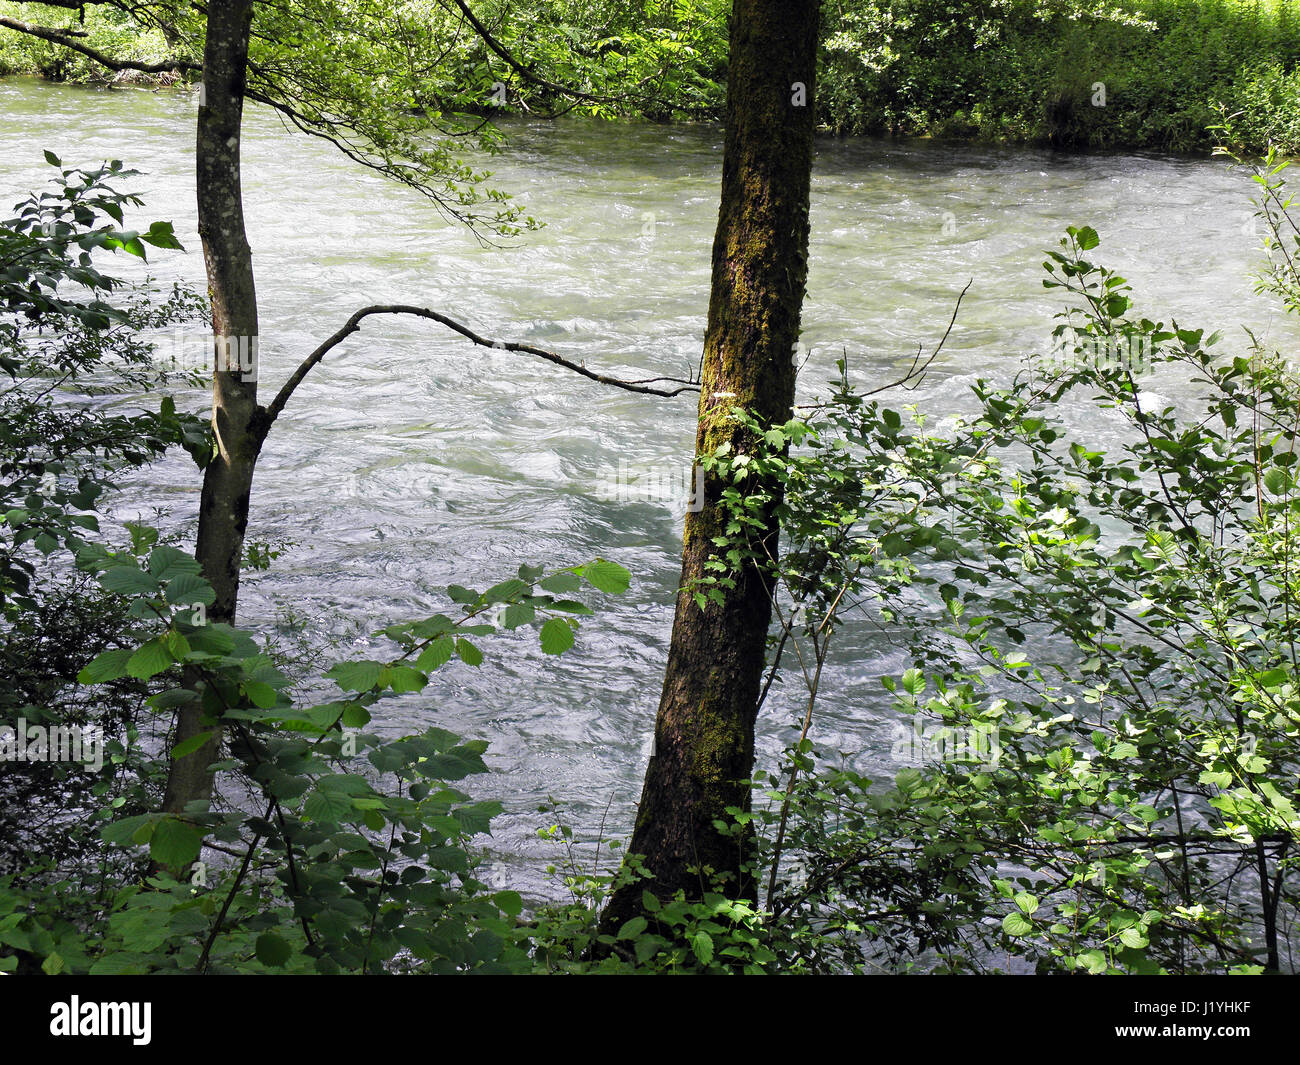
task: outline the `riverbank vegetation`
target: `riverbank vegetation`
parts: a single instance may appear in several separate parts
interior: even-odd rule
[[[115,474],[183,445],[202,463],[210,438],[169,399],[126,418],[51,399],[51,373],[78,392],[176,389],[151,371],[139,331],[194,313],[193,296],[132,289],[77,261],[82,246],[137,253],[175,244],[165,223],[130,232],[115,225],[129,171],[61,171],[55,189],[0,227],[0,250],[25,271],[6,282],[3,584],[7,718],[35,731],[6,738],[7,875],[0,879],[0,964],[10,971],[79,972],[706,972],[985,971],[1009,956],[1042,972],[1259,972],[1289,967],[1297,811],[1295,651],[1298,383],[1293,366],[1275,351],[1227,351],[1206,331],[1154,320],[1132,305],[1123,280],[1098,261],[1096,232],[1072,228],[1047,266],[1067,303],[1054,352],[1029,359],[1016,382],[975,384],[978,412],[960,421],[866,397],[844,377],[801,415],[777,424],[733,407],[758,451],[715,446],[705,463],[723,485],[719,559],[687,588],[700,603],[723,596],[747,565],[769,570],[774,587],[766,685],[785,667],[807,698],[782,764],[758,769],[752,807],[731,806],[718,824],[723,837],[753,839],[746,862],[700,895],[678,888],[661,901],[643,864],[574,845],[573,827],[543,824],[566,903],[525,898],[500,880],[476,840],[502,808],[464,789],[486,770],[484,745],[436,728],[395,740],[374,729],[388,697],[425,690],[446,667],[476,668],[503,634],[535,628],[543,653],[562,655],[599,616],[599,598],[627,590],[629,573],[603,560],[553,569],[524,562],[490,589],[448,588],[445,613],[392,623],[382,634],[390,659],[339,661],[320,676],[292,669],[287,646],[207,617],[216,596],[192,557],[143,524],[99,527]],[[915,665],[884,682],[915,761],[891,782],[824,765],[815,738],[819,678],[841,628],[860,614],[891,628]],[[171,762],[187,750],[167,743],[169,713],[196,698],[231,731],[219,808],[160,809]],[[1055,413],[1069,396],[1129,421],[1132,443],[1110,454],[1064,429]],[[1260,284],[1296,312],[1295,236],[1275,245]],[[1273,235],[1290,226],[1280,163],[1259,165],[1261,214]],[[1149,384],[1163,369],[1202,381],[1202,406],[1164,406]],[[82,762],[13,759],[74,725]],[[621,888],[636,890],[640,912],[602,928],[600,907]],[[755,537],[774,505],[784,533],[779,563]],[[780,485],[779,504],[756,486]]]
[[[465,13],[460,29],[484,48],[480,81],[467,87],[451,54],[438,81],[401,33],[429,41],[426,23],[361,24],[356,9],[324,9],[321,34],[243,0],[215,0],[185,28],[168,24],[166,59],[99,62],[107,72],[154,66],[203,78],[194,175],[208,293],[112,277],[113,257],[165,258],[180,247],[171,223],[141,220],[135,174],[116,162],[85,169],[46,153],[52,176],[0,226],[0,618],[6,677],[0,755],[9,839],[0,857],[0,970],[30,974],[459,972],[1260,974],[1294,970],[1300,731],[1297,667],[1300,380],[1288,355],[1255,340],[1230,350],[1214,332],[1138,306],[1089,225],[1070,226],[1049,253],[1042,283],[1062,301],[1052,352],[1030,353],[1012,380],[975,380],[965,416],[907,402],[930,362],[920,353],[895,378],[856,386],[846,370],[800,404],[797,350],[807,269],[819,37],[817,0],[736,0],[731,35],[721,196],[699,376],[629,380],[530,344],[491,340],[428,306],[360,306],[271,392],[259,392],[258,303],[239,176],[243,103],[253,96],[482,233],[526,236],[526,222],[442,141],[431,148],[381,104],[409,97],[457,110],[496,92],[491,52],[528,84],[518,105],[624,108],[564,45],[530,67],[526,42]],[[258,498],[254,469],[303,379],[375,317],[447,327],[469,344],[513,352],[584,386],[668,402],[699,395],[695,455],[703,486],[685,524],[671,638],[639,810],[628,843],[544,814],[540,833],[560,847],[551,897],[527,896],[490,865],[481,840],[503,807],[475,795],[488,769],[485,742],[432,725],[436,697],[455,698],[449,676],[496,656],[568,654],[634,576],[607,558],[510,558],[491,585],[438,588],[438,611],[388,619],[363,653],[335,652],[327,669],[298,667],[282,633],[249,627],[238,610],[242,574],[273,563],[244,541]],[[870,626],[891,643],[901,668],[879,673],[914,763],[881,780],[838,766],[817,739],[824,674],[849,623]],[[1289,314],[1300,312],[1300,236],[1279,154],[1235,158],[1266,238],[1259,289]],[[115,483],[174,448],[193,459],[194,542],[115,516],[119,492],[137,515],[152,503],[148,483]],[[151,335],[202,318],[212,387],[208,417],[181,414],[179,381],[153,367]],[[755,731],[772,689],[800,708],[782,757],[755,765]],[[339,61],[325,46],[336,28],[351,27],[349,62],[371,41],[375,64],[312,81]],[[672,35],[651,34],[638,84],[665,77]],[[429,699],[417,731],[387,715],[396,698]],[[1106,449],[1087,435],[1106,418],[1123,424],[1122,444]],[[1175,405],[1159,395],[1170,377],[1195,387]],[[442,136],[491,137],[453,115]],[[1253,137],[1226,119],[1216,132],[1230,145]]]
[[[1236,127],[1243,149],[1262,152],[1271,143],[1286,154],[1300,151],[1300,14],[1293,0],[1125,0],[1099,5],[1072,0],[850,0],[825,7],[820,45],[818,122],[833,133],[952,137],[1085,148],[1208,151],[1215,142],[1208,130],[1220,105],[1242,116]],[[531,0],[526,3],[477,5],[481,19],[503,51],[565,86],[584,86],[588,99],[568,99],[512,67],[480,37],[464,33],[455,6],[420,2],[369,13],[356,3],[357,14],[399,27],[417,19],[427,39],[439,42],[438,63],[412,106],[444,110],[475,95],[481,105],[534,114],[574,109],[658,120],[721,120],[725,92],[727,0],[658,0],[592,5],[563,0]],[[72,31],[80,44],[119,59],[150,66],[185,48],[186,19],[163,4],[145,6],[132,18],[112,6],[96,5],[51,17],[48,6],[0,2],[0,17]],[[34,74],[58,80],[163,83],[184,79],[177,72],[106,71],[99,63],[47,39],[0,32],[0,74]]]

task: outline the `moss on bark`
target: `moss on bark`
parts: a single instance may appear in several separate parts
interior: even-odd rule
[[[696,447],[699,456],[729,441],[738,452],[747,448],[744,433],[724,416],[732,405],[744,405],[765,420],[786,421],[795,395],[794,345],[797,341],[806,280],[819,4],[814,0],[734,0],[731,27],[731,52],[721,201],[715,242]],[[706,867],[728,878],[732,892],[753,898],[756,886],[743,876],[746,843],[714,825],[730,807],[749,808],[755,722],[771,614],[769,581],[751,566],[742,571],[723,602],[700,608],[688,595],[679,596],[651,758],[629,852],[642,856],[656,894],[665,897],[680,889],[697,896],[703,878],[691,868]],[[706,477],[703,510],[686,518],[681,586],[704,575],[724,519],[719,504],[721,484]],[[641,884],[613,896],[602,921],[607,930],[640,911]],[[769,516],[768,549],[775,554],[779,529]]]

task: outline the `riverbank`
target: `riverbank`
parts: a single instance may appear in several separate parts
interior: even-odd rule
[[[1300,152],[1300,12],[1293,0],[1144,0],[1110,5],[1016,1],[948,4],[929,0],[899,5],[873,0],[831,20],[824,50],[820,105],[827,125],[840,132],[946,135],[994,141],[1076,147],[1206,152],[1219,138],[1209,129],[1221,113],[1235,114],[1239,148],[1261,152],[1270,142],[1286,153]]]
[[[956,137],[982,142],[1130,150],[1207,152],[1219,138],[1210,128],[1225,113],[1236,113],[1237,148],[1261,152],[1270,142],[1286,154],[1300,153],[1300,13],[1295,0],[1129,0],[1104,7],[1072,0],[849,0],[826,9],[817,103],[821,125],[834,133]],[[599,108],[664,121],[720,118],[725,83],[725,25],[728,0],[632,4],[618,16],[572,11],[559,0],[527,0],[500,29],[500,38],[517,54],[573,72],[563,80],[613,94],[624,91],[629,67],[639,62],[652,71],[671,54],[672,75],[661,78],[653,100]],[[84,31],[80,41],[101,52],[147,64],[165,59],[170,46],[161,30],[141,30],[114,12],[90,8],[84,18],[37,4],[0,3],[0,14]],[[96,63],[49,42],[0,28],[0,75],[26,73],[58,81],[105,81]],[[482,52],[452,44],[443,60],[450,84],[483,78]],[[512,109],[545,109],[546,92],[511,82],[509,104]],[[550,24],[565,37],[565,55],[535,29]],[[126,73],[112,80],[171,79]]]
[[[609,836],[628,832],[649,746],[680,572],[682,481],[695,435],[695,402],[651,400],[580,385],[503,352],[475,358],[457,335],[395,321],[366,331],[304,382],[297,409],[284,414],[259,469],[249,540],[289,546],[270,570],[247,573],[240,606],[250,629],[302,636],[315,655],[336,635],[365,658],[367,633],[445,608],[440,591],[453,582],[485,589],[523,562],[565,564],[602,555],[635,572],[635,587],[607,605],[562,660],[536,651],[461,669],[434,702],[412,693],[386,711],[385,728],[419,730],[433,725],[492,742],[485,797],[506,804],[493,836],[517,890],[545,897],[554,845],[537,837],[537,807],[556,795],[572,824],[597,826],[613,794]],[[536,344],[630,378],[690,374],[698,365],[707,310],[721,137],[717,128],[512,120],[509,151],[491,160],[495,182],[548,224],[505,250],[484,246],[407,188],[377,180],[358,189],[355,165],[320,139],[290,135],[260,106],[245,116],[244,193],[262,314],[263,389],[272,390],[359,306],[401,302],[437,308],[490,336]],[[1066,225],[1092,224],[1103,236],[1102,257],[1135,285],[1143,314],[1240,338],[1239,321],[1286,351],[1300,346],[1253,288],[1258,235],[1249,230],[1251,182],[1214,160],[1074,153],[962,144],[823,138],[816,158],[802,399],[813,403],[847,351],[856,382],[895,380],[919,346],[934,347],[967,280],[975,278],[954,331],[914,401],[937,413],[968,412],[973,379],[1010,380],[1023,353],[1048,350],[1060,298],[1042,288],[1042,260]],[[114,268],[206,283],[194,218],[193,98],[177,92],[100,92],[30,81],[0,81],[0,203],[8,205],[50,177],[42,148],[80,166],[116,154],[146,173],[125,186],[148,199],[130,223],[172,219],[185,250]],[[892,697],[876,679],[899,669],[896,649],[873,623],[851,622],[825,668],[816,735],[827,750],[854,752],[854,768],[883,781],[895,775]],[[192,460],[180,451],[122,486],[123,500],[156,500],[168,513],[128,510],[181,539],[192,535],[197,499]],[[774,764],[804,706],[775,687],[758,741],[764,764]],[[1061,414],[1099,450],[1120,448],[1122,423],[1073,407]],[[189,350],[169,333],[166,351]]]

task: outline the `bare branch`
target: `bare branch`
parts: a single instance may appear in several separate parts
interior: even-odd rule
[[[923,347],[918,345],[918,351],[906,373],[900,378],[862,393],[863,397],[873,396],[895,388],[901,388],[913,392],[923,381],[931,365],[941,352],[953,329],[963,300],[973,283],[973,279],[967,283],[958,296],[948,325],[938,343],[928,356],[923,357]],[[798,410],[818,410],[827,407],[827,403],[799,405]]]
[[[908,390],[915,390],[922,383],[929,367],[941,352],[954,327],[963,300],[973,283],[973,277],[965,286],[958,296],[947,328],[932,352],[921,362],[922,349],[918,347],[918,353],[906,375],[900,380],[864,393],[864,396],[874,395],[894,387],[903,387]]]
[[[684,392],[700,391],[697,383],[677,378],[654,378],[649,380],[676,382],[682,386],[671,390],[649,387],[645,384],[600,374],[550,351],[526,344],[489,340],[457,321],[430,309],[407,305],[371,305],[356,311],[338,331],[326,340],[302,362],[266,409],[265,425],[267,429],[284,409],[295,390],[311,370],[332,350],[352,334],[359,331],[362,321],[368,317],[380,315],[409,315],[434,321],[455,331],[476,345],[493,349],[532,355],[570,370],[596,382],[637,393],[671,398]]]

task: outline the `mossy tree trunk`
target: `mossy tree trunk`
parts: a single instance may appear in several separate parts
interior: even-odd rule
[[[715,241],[696,448],[702,456],[727,441],[742,454],[751,444],[726,415],[732,404],[747,407],[764,420],[786,422],[795,398],[796,368],[794,358],[806,281],[819,0],[733,0],[730,34],[730,62],[721,202]],[[679,594],[655,736],[629,853],[641,855],[653,879],[616,893],[602,918],[606,931],[639,912],[644,887],[664,898],[679,889],[698,898],[703,878],[691,868],[709,868],[727,877],[734,895],[754,898],[755,885],[741,876],[747,842],[717,830],[714,819],[727,820],[726,808],[749,806],[756,717],[771,613],[771,585],[764,574],[752,566],[743,570],[724,600],[701,609],[688,594]],[[686,516],[681,588],[704,576],[723,525],[719,482],[709,477],[702,511]],[[769,518],[766,546],[775,558],[779,529]]]
[[[214,337],[213,411],[214,455],[203,474],[196,556],[217,597],[208,614],[209,620],[229,623],[235,620],[240,570],[254,468],[266,430],[266,413],[257,405],[257,308],[251,252],[245,231],[240,172],[241,127],[253,0],[214,0],[209,4],[203,68],[203,85],[197,122],[196,173],[198,226],[204,253]],[[219,733],[214,737],[196,751],[173,762],[164,797],[164,810],[180,813],[190,801],[208,801],[214,781],[208,767],[218,757]],[[198,702],[180,708],[175,739],[177,743],[211,729]]]

